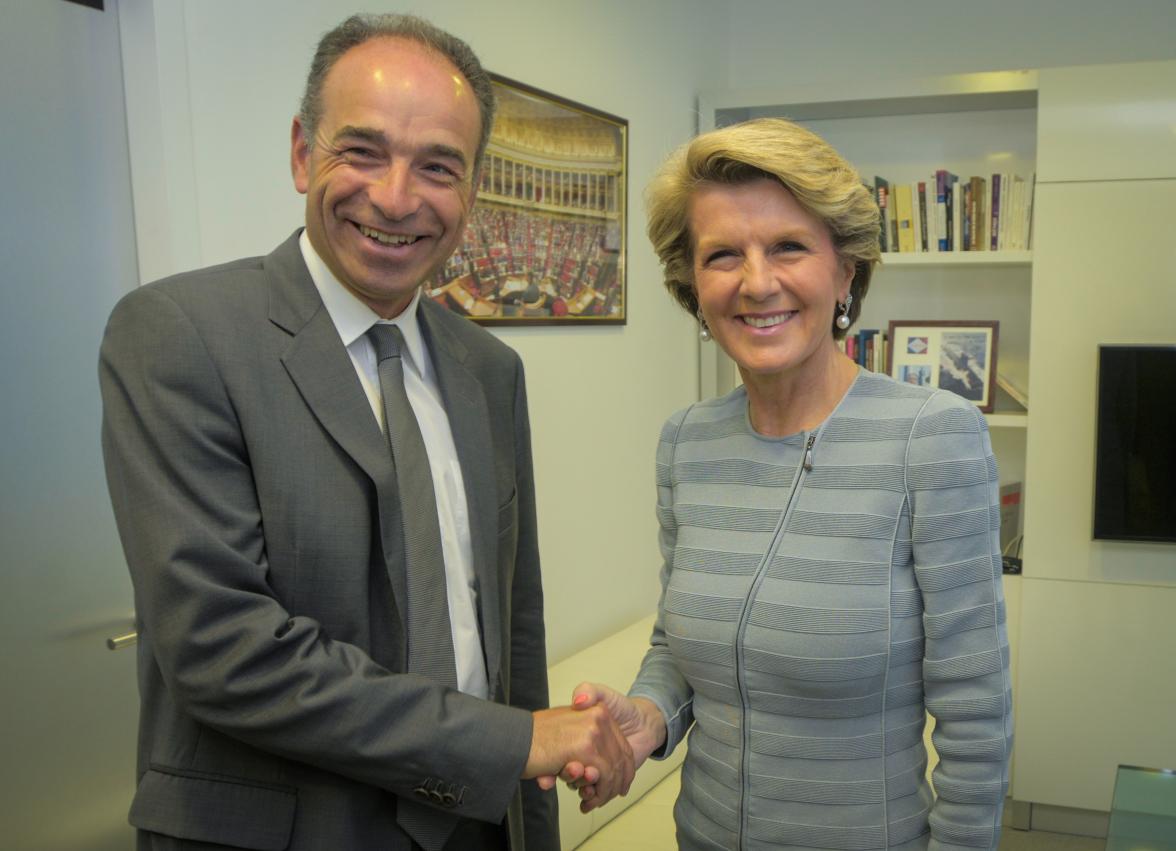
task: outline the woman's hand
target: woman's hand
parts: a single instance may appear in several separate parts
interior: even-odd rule
[[[573,693],[572,706],[580,711],[601,704],[608,710],[632,749],[635,769],[639,768],[654,750],[664,743],[667,735],[664,717],[656,705],[646,698],[631,698],[605,685],[585,682],[576,687]],[[580,811],[586,813],[608,802],[614,795],[606,795],[595,785],[600,776],[594,767],[570,763],[559,776],[573,788],[578,789],[581,799]]]

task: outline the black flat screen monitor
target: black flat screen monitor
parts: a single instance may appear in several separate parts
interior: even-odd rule
[[[1176,542],[1176,345],[1104,345],[1099,347],[1096,471],[1093,538],[1110,540]]]

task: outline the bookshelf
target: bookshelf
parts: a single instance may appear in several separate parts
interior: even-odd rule
[[[1029,268],[1032,263],[1032,252],[1027,250],[1011,251],[951,252],[939,253],[917,253],[883,252],[882,257],[883,267],[924,266],[970,266],[975,267],[986,266],[1019,267]]]
[[[893,80],[829,82],[778,89],[711,92],[700,95],[700,131],[752,118],[774,116],[799,121],[824,137],[856,166],[867,184],[880,175],[893,184],[932,181],[935,170],[945,168],[964,180],[973,175],[1016,174],[1028,180],[1036,171],[1037,73],[1018,71]],[[1032,250],[909,253],[885,252],[854,329],[887,328],[891,319],[995,319],[1000,322],[997,367],[1020,387],[1029,388],[1029,345],[1032,263]],[[1000,464],[1002,481],[1023,481],[1028,412],[1002,392],[998,392],[996,412],[986,415]],[[737,371],[719,348],[712,346],[701,349],[700,382],[703,397],[726,392],[738,383]]]

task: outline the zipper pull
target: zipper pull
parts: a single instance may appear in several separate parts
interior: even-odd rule
[[[804,470],[810,472],[813,470],[813,454],[812,452],[815,441],[817,435],[815,430],[808,438],[805,450],[803,466]]]

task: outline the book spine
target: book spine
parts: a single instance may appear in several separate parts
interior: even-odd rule
[[[944,252],[948,251],[950,247],[950,242],[949,238],[950,232],[947,226],[949,219],[947,214],[948,200],[946,193],[946,179],[947,173],[944,169],[935,172],[936,190],[936,212],[937,238],[939,251]]]
[[[1015,248],[1017,224],[1019,220],[1019,212],[1017,206],[1017,185],[1020,180],[1016,175],[1004,173],[1001,177],[1003,201],[1002,207],[1000,243],[1001,250],[1010,250]]]
[[[898,250],[905,253],[914,251],[914,240],[912,226],[912,196],[910,184],[899,184],[894,187],[896,200],[895,211],[898,232],[897,237]]]
[[[951,189],[951,196],[953,204],[951,229],[952,227],[952,242],[953,250],[960,251],[964,250],[963,233],[963,205],[962,184],[954,182]]]
[[[961,245],[962,250],[967,251],[973,250],[972,227],[974,208],[971,182],[963,184],[962,193],[961,232],[962,236]]]
[[[996,251],[1004,247],[999,238],[1001,231],[1001,198],[1002,182],[1000,174],[993,174],[991,178],[991,213],[989,247],[991,251]]]
[[[988,234],[990,227],[989,222],[991,214],[987,182],[986,178],[979,178],[980,183],[979,200],[979,210],[978,241],[977,250],[988,250]]]
[[[982,237],[983,207],[983,200],[981,178],[974,176],[970,178],[970,193],[968,209],[970,223],[968,241],[968,249],[973,251],[981,250],[983,243]]]
[[[929,241],[927,194],[927,183],[921,180],[917,185],[918,205],[920,225],[920,241],[921,249],[924,253],[930,250]]]
[[[889,251],[889,229],[887,219],[887,212],[889,189],[888,183],[880,177],[875,177],[875,199],[879,209],[879,237],[880,251],[885,252]]]
[[[899,245],[899,237],[896,210],[896,195],[895,191],[896,187],[891,187],[887,212],[887,222],[889,237],[890,251],[897,252],[900,250]]]
[[[922,224],[918,199],[918,188],[917,183],[910,184],[912,203],[911,228],[912,235],[913,251],[920,254],[923,250],[921,244],[921,232]]]

